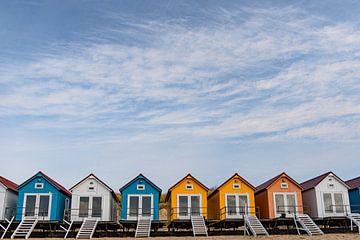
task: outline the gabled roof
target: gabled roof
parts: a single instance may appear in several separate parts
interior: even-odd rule
[[[0,177],[0,183],[6,187],[6,188],[11,190],[15,192],[19,192],[17,190],[18,185],[15,183],[1,176]]]
[[[140,178],[142,178],[155,188],[155,189],[159,191],[160,195],[161,195],[162,190],[160,188],[147,178],[141,173],[133,179],[118,190],[121,192],[130,185]]]
[[[358,177],[353,179],[352,179],[345,182],[350,188],[350,190],[352,190],[356,188],[360,188],[360,177]]]
[[[255,194],[256,194],[268,189],[273,183],[277,181],[280,177],[284,177],[288,178],[288,179],[302,190],[303,189],[301,185],[284,172],[282,172],[282,173],[276,176],[260,185],[256,187],[256,189]]]
[[[169,189],[166,196],[165,201],[167,201],[170,196],[170,194],[173,189],[174,188],[180,183],[187,178],[190,177],[198,184],[204,189],[207,191],[209,191],[209,188],[208,188],[194,177],[189,173],[190,174],[188,174],[176,183],[171,187]]]
[[[108,191],[110,191],[114,199],[118,202],[119,202],[119,200],[116,194],[112,188],[108,186],[108,185],[96,176],[95,174],[91,173],[89,175],[84,178],[76,184],[70,188],[71,193],[75,188],[81,184],[86,180],[91,177],[95,178],[98,182],[104,186]]]
[[[302,183],[301,184],[302,188],[303,186],[303,191],[306,191],[311,189],[314,188],[329,175],[331,174],[336,178],[348,188],[349,188],[344,181],[335,174],[334,173],[330,171],[331,172],[327,172],[321,175],[306,181]]]
[[[51,184],[60,191],[69,196],[71,196],[71,192],[70,192],[64,187],[52,179],[41,171],[40,171],[34,175],[23,183],[18,186],[17,188],[18,190],[20,189],[29,182],[33,180],[33,179],[39,175],[41,175],[43,177]]]
[[[214,190],[208,197],[209,198],[211,198],[214,194],[215,196],[215,193],[219,191],[219,189],[229,182],[230,181],[235,177],[237,177],[246,184],[252,189],[255,191],[255,187],[243,178],[237,173],[236,173],[233,175],[227,180]]]

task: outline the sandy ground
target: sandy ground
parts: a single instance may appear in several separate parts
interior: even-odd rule
[[[148,239],[151,240],[163,240],[167,239],[182,240],[194,240],[196,239],[205,240],[209,239],[210,240],[220,239],[223,240],[250,239],[278,239],[283,240],[281,239],[290,240],[310,239],[313,240],[341,240],[345,239],[352,240],[360,240],[360,235],[352,233],[348,234],[328,234],[321,236],[315,236],[311,237],[303,235],[302,236],[292,235],[273,235],[269,237],[259,237],[253,238],[255,237],[233,236],[222,236],[200,237],[195,237],[197,238],[191,237],[152,237]],[[120,240],[127,239],[135,239],[133,238],[92,238],[95,240],[109,240],[122,239]],[[34,238],[30,238],[30,240],[62,240],[64,239],[48,238],[50,239],[38,238],[39,239]]]

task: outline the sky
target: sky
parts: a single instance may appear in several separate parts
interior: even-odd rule
[[[255,186],[284,171],[300,182],[332,170],[344,180],[360,176],[360,17],[360,1],[271,1],[163,0],[79,1],[60,0],[49,1],[5,0],[0,4],[0,175],[20,183],[41,170],[65,186],[70,187],[92,172],[117,190],[138,174],[143,173],[165,191],[189,172],[210,188],[217,186],[237,172]]]

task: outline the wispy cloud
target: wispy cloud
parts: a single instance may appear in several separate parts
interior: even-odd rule
[[[244,138],[268,140],[330,139],[336,141],[358,141],[360,136],[359,124],[360,108],[360,32],[358,27],[351,22],[335,23],[308,13],[296,7],[267,9],[261,8],[218,9],[216,16],[210,12],[203,13],[210,19],[199,24],[192,24],[186,21],[144,22],[128,18],[126,26],[107,29],[116,34],[128,35],[130,39],[141,39],[141,43],[128,44],[115,42],[99,44],[67,44],[60,50],[37,54],[32,61],[18,65],[8,63],[0,68],[1,77],[0,82],[0,117],[9,118],[16,116],[30,117],[22,123],[31,128],[97,129],[125,131],[133,139],[152,139],[182,137]],[[113,19],[122,16],[112,15]]]

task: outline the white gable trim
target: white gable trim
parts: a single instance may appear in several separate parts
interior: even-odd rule
[[[91,174],[91,175],[84,179],[78,183],[73,187],[69,190],[72,192],[86,181],[86,180],[91,179],[96,180],[96,182],[103,186],[106,189],[110,192],[112,192],[112,189],[111,189],[102,182],[98,180],[98,178]]]
[[[335,175],[332,173],[330,173],[315,186],[317,186],[325,180],[330,176],[337,180],[337,181],[349,190],[350,188],[347,184]]]

